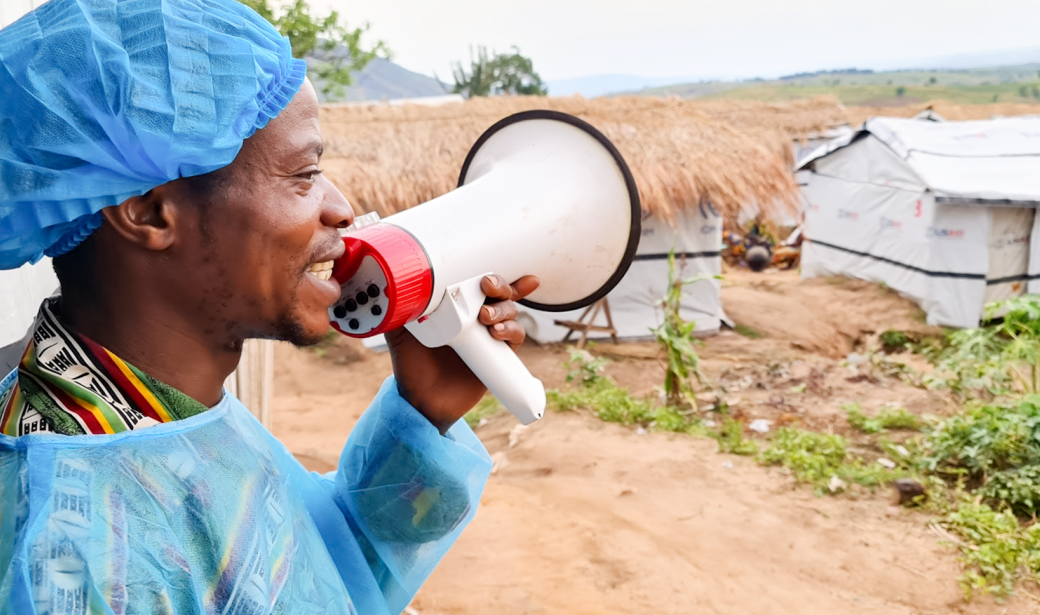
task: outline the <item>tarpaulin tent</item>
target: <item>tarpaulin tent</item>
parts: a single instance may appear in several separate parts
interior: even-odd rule
[[[676,255],[676,274],[686,278],[707,273],[708,278],[688,286],[680,310],[683,318],[696,323],[696,331],[704,335],[719,330],[722,315],[719,282],[712,277],[721,273],[720,247],[722,240],[722,218],[709,204],[678,212],[674,224],[668,224],[647,213],[642,220],[642,235],[635,258],[628,272],[607,297],[615,328],[619,337],[629,339],[651,337],[651,327],[660,324],[662,316],[656,302],[666,295],[669,272],[667,258],[673,248]],[[555,320],[576,321],[582,312],[549,313],[522,308],[518,320],[524,324],[531,339],[543,343],[560,341],[568,331],[564,328],[554,324]],[[589,338],[607,337],[605,332],[590,331]],[[605,324],[605,317],[599,316],[595,324]]]
[[[805,241],[802,254],[802,276],[841,274],[881,282],[920,303],[931,324],[965,327],[977,326],[985,303],[1040,289],[1040,235],[1034,236],[1040,219],[1034,215],[1040,200],[1040,118],[1016,118],[962,122],[939,122],[916,119],[874,118],[853,134],[825,145],[799,163],[798,175],[805,201]]]

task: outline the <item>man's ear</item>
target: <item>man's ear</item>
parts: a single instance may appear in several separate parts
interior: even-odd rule
[[[178,208],[169,202],[167,184],[155,188],[142,196],[132,197],[117,206],[105,208],[102,212],[107,223],[127,241],[144,249],[156,251],[162,251],[171,247],[175,242],[178,229]]]

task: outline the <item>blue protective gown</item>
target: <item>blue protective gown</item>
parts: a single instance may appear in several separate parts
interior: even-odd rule
[[[188,419],[115,435],[0,437],[0,612],[46,615],[99,614],[347,614],[380,615],[401,612],[472,517],[491,468],[491,460],[475,435],[462,420],[443,436],[399,395],[391,377],[353,430],[342,453],[338,471],[324,475],[309,473],[230,393],[213,409]]]

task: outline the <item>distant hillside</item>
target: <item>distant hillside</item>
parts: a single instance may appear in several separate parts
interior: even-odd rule
[[[433,96],[441,96],[451,91],[451,86],[444,84],[433,78],[404,68],[392,62],[377,58],[368,64],[365,69],[355,76],[353,85],[347,88],[345,101],[384,100]],[[316,80],[315,85],[321,102],[326,102],[325,97],[321,92],[323,85],[320,80]],[[314,58],[308,58],[308,64],[314,64]]]
[[[692,81],[691,77],[684,77],[658,78],[616,74],[608,74],[557,80],[548,80],[546,84],[551,96],[568,96],[576,94],[580,94],[586,98],[591,98],[605,95],[620,91],[628,91]]]
[[[957,104],[978,104],[998,102],[1022,103],[1027,102],[1040,102],[1040,62],[1029,64],[991,68],[952,70],[911,70],[876,72],[867,70],[825,71],[792,75],[770,80],[759,79],[736,82],[713,82],[691,83],[644,89],[626,94],[662,96],[674,95],[686,98],[716,98],[773,101],[793,100],[821,95],[834,95],[846,105],[869,105],[876,106],[901,105],[930,100],[942,100]]]

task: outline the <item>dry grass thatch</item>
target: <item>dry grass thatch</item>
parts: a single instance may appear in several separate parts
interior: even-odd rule
[[[974,105],[954,105],[942,101],[895,107],[869,107],[853,106],[846,109],[850,124],[857,126],[871,117],[879,116],[892,117],[911,117],[927,109],[932,109],[946,120],[953,121],[984,120],[999,117],[1006,117],[1028,115],[1040,115],[1040,104],[1001,103]]]
[[[615,143],[633,171],[645,210],[665,220],[674,220],[675,213],[709,199],[728,221],[734,221],[743,207],[756,204],[766,215],[797,211],[797,187],[789,170],[791,138],[827,127],[837,120],[832,110],[819,115],[818,108],[840,109],[835,102],[810,102],[800,105],[771,105],[760,103],[697,103],[672,99],[641,97],[585,100],[581,98],[501,97],[437,106],[354,106],[322,108],[321,119],[326,145],[325,172],[357,209],[388,215],[446,193],[456,186],[459,170],[470,147],[485,130],[501,118],[525,110],[544,108],[570,113],[593,124]]]

